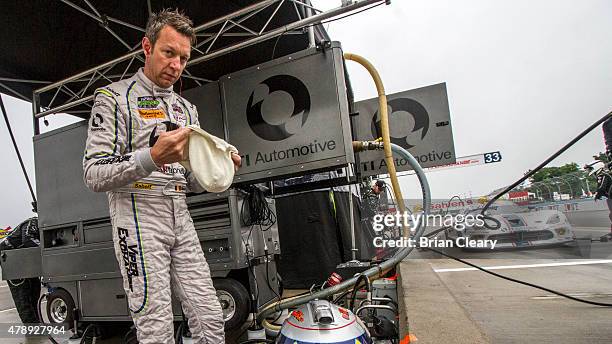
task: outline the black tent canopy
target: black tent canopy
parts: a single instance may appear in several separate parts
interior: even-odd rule
[[[198,42],[192,51],[192,57],[180,83],[181,90],[187,90],[230,73],[305,49],[310,45],[330,40],[319,22],[382,0],[364,0],[350,2],[341,7],[325,12],[317,11],[308,0],[215,0],[201,1],[167,0],[127,1],[70,0],[29,1],[4,1],[0,18],[5,25],[0,34],[3,49],[0,55],[0,91],[34,103],[34,111],[37,118],[53,113],[68,113],[87,118],[91,95],[95,88],[134,73],[144,63],[140,51],[140,44],[149,13],[164,8],[180,8],[191,18],[197,28]]]
[[[215,39],[211,52],[244,40],[264,29],[265,32],[299,20],[308,15],[307,8],[299,1],[210,0],[206,1],[165,1],[159,0],[135,1],[59,0],[41,1],[5,1],[0,16],[5,28],[0,33],[3,48],[0,57],[0,92],[31,100],[33,91],[47,84],[59,81],[139,49],[149,12],[165,8],[178,8],[184,10],[197,26],[242,10],[244,14],[231,17],[198,33],[198,50],[205,52],[210,42]],[[209,80],[215,80],[221,75],[269,60],[276,40],[268,40],[261,43],[188,68],[190,74]],[[303,30],[289,33],[278,41],[275,51],[276,57],[303,49],[308,45],[308,34]],[[106,75],[121,74],[127,68],[125,64],[108,71]],[[193,79],[185,78],[183,88],[187,89],[197,85]],[[127,75],[137,69],[142,63],[136,59],[127,71]],[[325,37],[323,30],[317,29],[317,39]],[[45,97],[52,98],[52,94],[42,96],[41,104],[45,104]],[[57,101],[68,95],[58,94]],[[226,31],[216,37],[222,27]],[[200,54],[195,51],[191,54],[195,57]],[[103,85],[107,80],[100,78]]]

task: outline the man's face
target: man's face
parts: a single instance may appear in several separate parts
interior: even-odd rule
[[[157,40],[153,46],[147,37],[143,38],[142,44],[145,55],[145,74],[157,85],[164,88],[172,86],[178,79],[181,75],[190,57],[191,45],[190,38],[178,32],[170,26],[165,25],[159,33]]]

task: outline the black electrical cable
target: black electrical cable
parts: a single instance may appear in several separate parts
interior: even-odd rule
[[[508,192],[521,183],[526,180],[553,160],[602,123],[612,117],[612,112],[609,113],[594,123],[582,132],[562,148],[548,158],[536,168],[526,174],[512,185],[499,193],[484,206],[481,212],[485,219],[494,220],[498,225],[498,229],[500,224],[498,220],[484,214],[487,209],[498,199],[503,195]],[[545,291],[575,301],[592,305],[606,307],[612,307],[612,304],[592,301],[582,299],[571,296],[551,289],[498,274],[489,270],[485,269],[461,259],[432,248],[424,248],[426,249],[457,261],[497,277]],[[489,226],[485,222],[485,227],[489,228]]]
[[[345,291],[334,299],[333,299],[332,303],[337,304],[339,301],[353,291],[350,289]],[[347,307],[348,309],[348,304]]]
[[[41,307],[42,299],[47,297],[48,293],[47,295],[46,293],[41,295],[40,296],[37,303],[37,315],[39,323],[43,324],[44,323],[43,321]]]
[[[486,215],[485,214],[486,210],[497,200],[502,196],[513,189],[532,176],[537,172],[559,156],[594,129],[607,120],[612,117],[612,112],[610,112],[595,122],[556,152],[535,168],[524,175],[524,176],[492,198],[483,208],[481,212],[485,219],[486,220],[491,220],[497,223],[497,229],[501,225],[498,220]],[[546,291],[565,298],[580,302],[598,306],[608,307],[612,307],[612,304],[591,301],[578,298],[540,286],[501,275],[482,268],[476,265],[428,247],[429,250],[458,261],[500,278]],[[490,228],[490,226],[485,222],[485,227]]]
[[[264,192],[255,186],[251,186],[246,195],[243,201],[241,209],[241,221],[244,226],[251,226],[258,225],[267,227],[261,231],[266,231],[276,223],[276,215],[266,200]]]
[[[464,203],[463,199],[458,195],[453,195],[447,202],[447,206],[444,210],[444,214],[440,215],[442,216],[446,216],[449,212],[450,206],[453,199],[456,199],[460,201],[458,202]],[[432,231],[426,234],[424,234],[425,237],[429,237],[429,238],[434,236],[441,232],[452,228],[452,226],[444,226],[440,228]]]
[[[179,325],[177,329],[177,331],[175,335],[175,344],[181,344],[183,343],[182,334],[184,326],[184,321],[182,321]]]
[[[271,285],[270,283],[269,272],[269,268],[268,253],[266,249],[265,265],[266,267],[266,280],[268,288],[275,294],[279,302],[283,299],[282,298]],[[274,323],[279,320],[283,312],[279,312],[278,316],[275,318]]]
[[[239,343],[242,344],[251,344],[266,343],[270,343],[272,344],[276,342],[274,340],[266,339],[249,339],[249,340],[241,342]]]
[[[390,201],[391,199],[391,205],[395,208],[397,208],[397,203],[395,199],[395,197],[392,191],[387,187],[384,188],[384,189],[387,196]],[[408,208],[406,208],[406,211],[411,214],[413,214],[413,212]],[[379,203],[380,205],[380,200]]]
[[[348,307],[353,311],[354,311],[354,307],[356,296],[357,293],[359,289],[359,285],[362,279],[364,279],[366,283],[365,284],[367,292],[371,291],[371,286],[369,278],[365,275],[364,274],[360,274],[355,282]]]
[[[524,176],[492,198],[484,207],[481,212],[482,215],[485,215],[486,210],[497,200],[502,196],[513,189],[532,176],[538,171],[547,165],[553,160],[563,153],[581,139],[601,124],[608,119],[612,117],[612,112],[609,113],[594,123],[560,149],[535,168],[524,175]]]
[[[252,293],[252,297],[251,301],[254,303],[251,306],[251,314],[252,312],[254,317],[252,325],[253,327],[256,323],[255,321],[255,317],[257,310],[257,305],[259,298],[259,288],[256,273],[255,275],[254,269],[247,252],[247,259],[248,271],[250,271],[253,277],[255,292],[254,296]],[[251,230],[252,232],[252,227]]]
[[[123,344],[134,344],[134,342],[136,335],[136,331],[135,327],[131,327],[126,333],[123,338]],[[134,333],[134,337],[130,337],[131,332],[132,333]],[[136,342],[137,344],[137,341]]]
[[[241,208],[241,223],[245,226],[249,226],[250,228],[247,240],[244,244],[247,249],[247,262],[249,270],[253,276],[254,284],[256,292],[251,309],[252,313],[256,311],[257,303],[259,296],[259,288],[256,275],[250,262],[253,257],[249,257],[248,249],[253,230],[255,226],[259,226],[259,229],[264,232],[270,229],[276,222],[276,216],[273,210],[268,203],[262,190],[255,186],[250,186],[244,199]],[[266,251],[266,281],[269,287],[274,293],[278,295],[271,286],[269,282],[268,264]],[[255,316],[254,321],[255,324]]]
[[[93,322],[92,324],[89,324],[85,329],[81,337],[81,339],[79,342],[80,344],[84,344],[85,343],[87,338],[86,335],[87,335],[89,330],[92,329],[96,330],[95,329]],[[95,338],[95,331],[93,335]]]
[[[22,170],[30,191],[33,202],[32,204],[34,213],[37,211],[36,206],[36,199],[34,191],[26,170],[19,150],[13,133],[1,95],[0,96],[0,108],[3,114],[7,127],[10,136]]]
[[[259,229],[263,232],[268,231],[275,224],[277,219],[275,213],[268,203],[262,190],[255,186],[251,186],[248,190],[245,190],[247,194],[244,199],[241,208],[241,221],[244,226],[250,227],[246,242],[243,242],[247,248],[252,235],[253,230],[255,226],[259,226]],[[247,252],[247,262],[249,270],[253,276],[256,291],[255,304],[259,297],[259,289],[256,276],[251,263],[251,259],[265,257],[266,271],[266,282],[268,287],[280,301],[283,298],[271,287],[269,276],[269,266],[268,257],[271,255],[266,251],[264,255],[249,257]],[[281,315],[279,313],[275,321],[279,319]]]
[[[45,293],[40,296],[37,303],[37,316],[40,324],[45,324],[43,320],[42,315],[41,307],[42,299],[47,297],[48,294]],[[47,337],[51,343],[56,344],[58,344],[58,342],[50,335],[47,336]]]
[[[492,275],[506,280],[531,287],[545,291],[562,297],[570,299],[575,301],[593,305],[605,307],[612,307],[612,304],[608,303],[604,303],[586,300],[574,297],[551,289],[533,284],[499,274],[489,270],[485,269],[474,264],[453,256],[432,248],[424,248],[434,252],[446,257],[457,261],[467,265],[475,268],[479,270]]]
[[[444,215],[441,216],[443,216],[447,215],[449,211],[452,200],[456,198],[458,201],[463,203],[463,201],[459,195],[454,195],[448,200],[446,210],[445,208]]]
[[[439,233],[448,229],[453,228],[450,226],[447,226],[440,228],[426,234],[424,234],[424,236],[430,238]]]
[[[275,52],[280,39],[287,31],[288,30],[285,30],[276,38],[272,53],[271,59],[274,59],[275,56]]]

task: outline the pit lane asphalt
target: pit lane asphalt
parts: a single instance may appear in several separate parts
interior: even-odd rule
[[[401,265],[405,285],[406,301],[411,329],[418,340],[418,344],[435,343],[461,343],[463,329],[454,322],[448,310],[454,305],[476,329],[482,332],[483,342],[507,344],[512,343],[598,343],[612,343],[612,309],[582,304],[555,296],[543,291],[523,286],[477,271],[450,271],[442,269],[461,269],[467,266],[426,251],[415,251]],[[600,263],[589,265],[522,267],[495,271],[501,274],[533,283],[589,300],[612,303],[612,263]],[[589,262],[577,246],[568,246],[492,252],[482,251],[473,252],[447,248],[445,252],[464,258],[481,266],[506,266],[579,262]],[[19,319],[6,281],[0,281],[0,323],[20,323]],[[433,302],[422,302],[431,286],[416,278],[418,269],[434,279],[439,286],[438,292],[447,293],[450,304],[436,303],[437,295],[433,294]],[[612,243],[593,242],[590,247],[591,259],[612,260]],[[47,338],[8,338],[0,333],[0,343],[12,344],[25,343],[48,343]],[[593,228],[576,228],[577,236],[598,238],[607,231]],[[418,317],[425,307],[431,307],[430,312],[441,316],[433,325],[431,319]],[[121,335],[96,342],[104,344],[121,344]],[[237,334],[228,334],[227,344],[238,343]],[[444,334],[448,334],[443,341],[430,341]],[[59,343],[78,343],[78,340],[64,340]]]
[[[462,263],[445,258],[429,251],[417,251],[410,255],[401,265],[405,301],[410,329],[420,344],[431,343],[556,343],[612,343],[612,309],[575,302],[547,292],[518,284],[472,269]],[[443,249],[447,253],[481,266],[503,268],[495,271],[500,274],[539,285],[577,297],[593,301],[612,303],[612,243],[592,242],[588,250],[574,245],[554,247],[497,251],[463,251],[459,249]],[[589,237],[597,238],[608,231],[591,228],[576,228],[577,237]],[[466,335],[477,339],[466,340]],[[467,322],[468,326],[457,326]],[[590,257],[584,257],[590,250]],[[446,300],[436,304],[436,300]]]

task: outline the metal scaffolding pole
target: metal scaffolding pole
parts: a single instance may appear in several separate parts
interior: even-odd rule
[[[233,51],[239,50],[262,42],[280,35],[287,31],[291,31],[298,28],[302,28],[314,23],[317,23],[326,19],[329,19],[339,15],[345,13],[358,9],[371,4],[383,2],[386,0],[363,0],[347,6],[338,8],[283,26],[251,39],[210,53],[192,60],[187,64],[188,66],[195,65],[208,60],[215,58]]]
[[[142,53],[142,48],[131,52],[112,60],[69,77],[62,80],[38,89],[33,92],[40,94],[56,88],[62,85],[82,78],[94,72],[129,59]],[[229,19],[243,15],[274,3],[281,0],[266,0],[243,8],[232,13],[218,18],[198,26],[194,30],[197,32],[204,30],[222,23]]]
[[[295,0],[264,0],[200,25],[195,28],[196,33],[201,33],[205,30],[220,25],[220,29],[206,41],[212,41],[206,51],[208,52],[217,39],[224,34],[230,34],[225,31],[233,27],[238,27],[254,35],[249,39],[196,57],[187,63],[187,67],[193,66],[203,62],[262,42],[305,27],[312,29],[312,26],[324,20],[374,4],[383,2],[386,0],[365,0],[355,1],[350,4],[317,14],[313,14],[314,10],[307,0],[303,2]],[[35,121],[47,115],[62,111],[91,100],[91,96],[82,99],[72,100],[84,96],[88,87],[101,77],[107,78],[106,74],[116,65],[124,61],[136,59],[142,60],[140,56],[142,49],[129,52],[122,56],[59,81],[40,88],[34,91],[34,96],[37,100],[37,104],[33,108]],[[69,90],[65,85],[75,82],[82,82],[84,79],[87,83],[86,87],[80,89],[76,94],[63,104],[56,107],[40,105],[40,94],[63,87]],[[264,32],[273,18],[284,3],[302,6],[311,15],[281,27]],[[241,22],[273,4],[278,4],[263,27],[259,30],[252,30],[240,24]],[[92,9],[93,13],[76,5],[68,0],[59,0],[99,22],[106,27],[108,18],[102,15],[86,0],[86,4]],[[207,82],[207,79],[194,76],[186,69],[184,73],[186,77],[190,78],[201,86],[200,82]],[[314,40],[314,30],[309,30],[309,41],[311,45]],[[130,47],[109,29],[110,33],[124,45]],[[128,27],[126,22],[113,21]],[[90,74],[100,74],[97,78]],[[194,52],[202,52],[194,48]],[[39,112],[42,108],[46,111]],[[35,128],[39,127],[35,123]]]
[[[309,48],[310,48],[314,47],[316,43],[315,41],[314,26],[309,26],[308,28]],[[314,10],[313,12],[312,8],[309,7],[304,10],[308,18],[314,15]],[[310,1],[308,0],[303,0],[304,6],[308,2]]]

